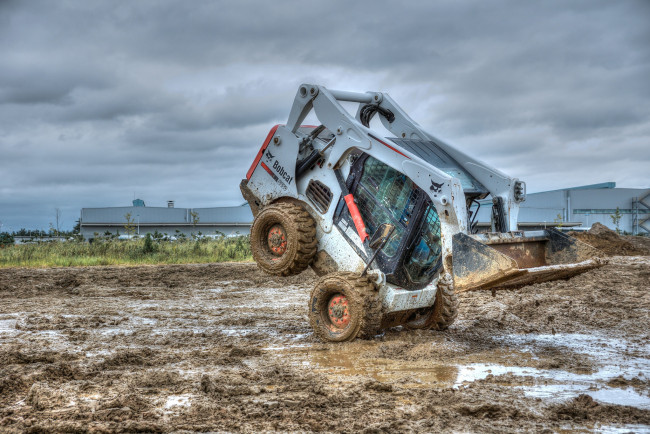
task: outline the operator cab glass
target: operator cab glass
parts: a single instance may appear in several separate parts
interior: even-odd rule
[[[414,196],[416,192],[416,186],[407,177],[370,156],[365,162],[361,178],[354,195],[369,235],[373,233],[381,223],[392,223],[395,227],[395,232],[384,248],[382,253],[391,258],[397,253],[399,242],[403,237],[409,225],[416,202]]]
[[[433,278],[441,263],[440,221],[437,212],[426,194],[405,175],[370,156],[362,155],[354,164],[348,180],[348,186],[354,197],[369,234],[373,234],[382,223],[389,223],[395,226],[394,233],[377,257],[376,264],[387,275],[387,281],[407,289],[419,289],[427,285]],[[349,214],[346,209],[339,217],[349,219]],[[371,249],[367,249],[370,254],[375,253]]]
[[[427,283],[432,280],[433,275],[438,268],[441,256],[440,219],[435,209],[430,203],[426,208],[421,226],[413,243],[414,247],[409,256],[405,259],[404,266],[411,280],[417,283]]]

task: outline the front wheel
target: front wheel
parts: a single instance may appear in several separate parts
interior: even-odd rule
[[[272,275],[283,276],[290,276],[298,274],[307,268],[317,251],[316,224],[311,215],[298,205],[291,203],[278,203],[265,206],[255,218],[252,226],[250,239],[253,258],[262,270]]]
[[[422,329],[445,330],[455,321],[458,313],[458,300],[453,288],[453,280],[449,274],[445,273],[439,280],[435,300],[433,306],[419,313],[413,318],[403,325],[408,329]]]
[[[330,274],[320,279],[311,292],[309,304],[309,320],[316,336],[325,341],[334,342],[352,341],[358,337],[371,339],[379,332],[382,316],[381,304],[373,284],[366,278],[354,273],[344,272]]]

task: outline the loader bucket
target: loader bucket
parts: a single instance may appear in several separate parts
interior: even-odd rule
[[[452,239],[453,267],[454,280],[456,292],[483,289],[498,289],[515,288],[535,283],[568,278],[594,268],[604,265],[603,253],[593,247],[552,228],[543,230],[535,231],[466,235],[462,233],[455,234]]]

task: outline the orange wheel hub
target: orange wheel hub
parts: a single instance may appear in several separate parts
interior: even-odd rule
[[[272,226],[268,233],[268,237],[267,241],[271,252],[277,256],[282,256],[286,252],[287,246],[287,237],[286,233],[284,229],[280,224]]]
[[[351,317],[350,316],[347,297],[344,295],[339,293],[332,296],[328,304],[328,317],[333,325],[337,328],[342,329],[346,327],[350,322]]]

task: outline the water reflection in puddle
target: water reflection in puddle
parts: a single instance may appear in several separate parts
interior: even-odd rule
[[[619,389],[605,386],[598,390],[593,390],[594,384],[556,384],[554,385],[536,385],[532,387],[524,387],[523,390],[527,396],[537,397],[545,399],[558,400],[568,399],[584,393],[589,395],[597,401],[605,403],[631,406],[644,409],[650,409],[650,397],[642,395],[632,388]]]
[[[3,320],[5,319],[1,320],[0,321],[0,334],[14,335],[20,333],[20,332],[21,331],[16,329],[17,320],[13,319]]]
[[[185,407],[190,406],[190,399],[193,397],[189,395],[173,395],[168,397],[164,405],[164,409],[169,409],[173,407]]]
[[[585,354],[600,360],[614,361],[631,356],[638,356],[642,358],[647,365],[650,354],[650,342],[636,343],[621,339],[615,339],[599,334],[577,334],[557,334],[553,335],[549,334],[513,334],[493,337],[493,340],[505,344],[515,345],[520,348],[532,349],[536,347],[553,347],[563,349],[567,349],[576,353]]]

